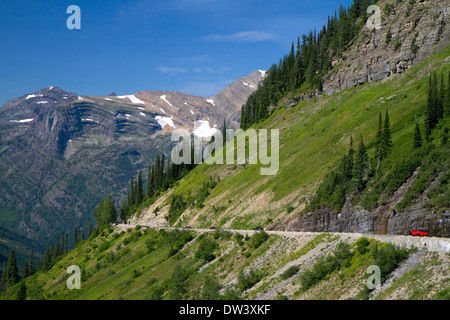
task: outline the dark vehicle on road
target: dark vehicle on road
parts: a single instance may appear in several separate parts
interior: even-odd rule
[[[424,229],[412,229],[410,233],[410,235],[415,236],[429,236],[429,234],[428,230]]]
[[[187,226],[186,225],[185,229],[191,230],[192,228],[193,227]]]
[[[212,230],[216,230],[216,227],[213,226],[208,229]]]
[[[253,230],[257,231],[261,231],[264,229],[262,227],[258,226],[259,227],[254,227]]]

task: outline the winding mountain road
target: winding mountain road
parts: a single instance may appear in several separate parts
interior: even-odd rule
[[[403,235],[384,235],[372,234],[350,233],[343,233],[329,232],[329,234],[341,236],[341,238],[355,241],[361,237],[372,238],[381,242],[388,242],[400,246],[413,247],[417,247],[418,249],[442,253],[446,253],[450,252],[450,238],[432,237],[405,236]],[[315,236],[324,232],[306,232],[278,231],[272,230],[270,231],[265,231],[266,233],[280,236],[290,238],[309,236]],[[162,226],[153,226],[140,224],[136,225],[130,224],[116,224],[115,226],[122,229],[134,228],[138,226],[142,228],[150,228],[176,230],[174,229],[185,230],[187,229]],[[250,236],[259,231],[253,230],[244,230],[222,229],[224,231],[228,231],[233,233],[237,233]],[[217,231],[214,229],[205,229],[191,228],[193,229],[188,229],[199,233],[212,232]]]

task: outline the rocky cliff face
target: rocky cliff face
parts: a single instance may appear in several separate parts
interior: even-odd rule
[[[427,199],[425,193],[403,212],[397,212],[396,207],[399,202],[404,198],[405,193],[417,177],[417,170],[393,195],[383,200],[382,204],[372,210],[366,210],[358,206],[352,205],[352,198],[348,198],[345,205],[339,212],[326,208],[304,214],[293,218],[289,221],[284,221],[287,231],[342,232],[355,233],[376,234],[408,235],[413,228],[427,228],[433,236],[444,237],[450,237],[450,209],[443,212],[438,210],[434,211],[424,209],[423,204]]]
[[[350,50],[345,53],[342,58],[333,60],[333,70],[325,77],[323,85],[323,92],[329,95],[344,89],[354,87],[369,82],[382,80],[392,75],[401,73],[411,67],[419,64],[432,54],[441,50],[450,44],[450,2],[446,0],[418,1],[409,1],[385,0],[377,2],[381,9],[381,29],[369,30],[365,25],[359,36],[354,42]]]

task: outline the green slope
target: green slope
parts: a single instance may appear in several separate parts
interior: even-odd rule
[[[381,82],[369,83],[359,87],[345,90],[331,96],[325,96],[316,101],[299,103],[296,107],[287,110],[281,104],[266,121],[256,124],[255,128],[280,129],[280,167],[278,173],[272,176],[260,176],[260,165],[209,165],[203,164],[195,168],[174,190],[174,194],[181,194],[188,200],[188,195],[197,194],[202,185],[212,177],[221,177],[220,182],[212,189],[202,208],[194,207],[188,208],[175,225],[193,225],[205,227],[212,224],[243,228],[250,228],[258,224],[268,224],[289,215],[301,213],[325,175],[336,167],[340,158],[347,152],[351,135],[356,145],[362,136],[368,149],[369,156],[374,157],[379,111],[383,114],[389,110],[393,147],[388,157],[381,163],[380,174],[383,178],[397,165],[408,159],[412,151],[416,115],[423,134],[429,75],[434,71],[447,75],[450,68],[449,63],[450,48],[446,48],[420,65],[409,70],[403,74],[394,76]]]
[[[136,228],[125,231],[109,229],[78,244],[76,248],[57,259],[48,271],[41,270],[24,280],[27,300],[116,300],[121,299],[144,300],[195,300],[238,299],[251,300],[259,298],[272,299],[368,299],[370,291],[365,290],[368,266],[375,264],[382,266],[382,281],[410,255],[416,252],[370,239],[319,233],[287,238],[283,236],[259,232],[249,236],[237,235],[227,231],[206,232],[202,234],[191,231],[143,229]],[[434,253],[422,254],[422,263],[395,281],[391,287],[374,297],[381,299],[448,299],[448,277],[445,273],[449,262],[448,254]],[[81,269],[80,289],[68,290],[67,281],[72,274],[66,273],[70,265],[76,265]],[[16,284],[5,293],[0,294],[0,300],[18,298],[20,284]],[[417,281],[427,285],[426,289],[417,291]],[[423,266],[432,266],[431,270]]]

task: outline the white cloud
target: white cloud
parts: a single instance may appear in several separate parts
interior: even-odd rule
[[[219,35],[215,34],[204,37],[204,40],[211,41],[219,41],[242,42],[257,42],[271,40],[275,38],[275,34],[267,32],[259,31],[245,31],[227,35]]]
[[[162,73],[175,74],[182,73],[186,73],[187,71],[187,69],[178,67],[167,67],[161,66],[156,69]]]

